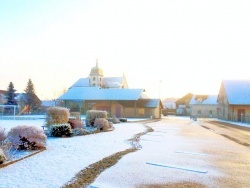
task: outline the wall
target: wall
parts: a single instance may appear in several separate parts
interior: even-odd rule
[[[113,117],[111,116],[116,116],[117,118],[125,116],[124,115],[124,110],[123,106],[118,103],[119,102],[111,101],[103,101],[105,102],[100,102],[95,104],[92,109],[95,110],[104,110],[108,112],[108,116]],[[111,110],[110,108],[111,105]]]
[[[217,118],[218,116],[217,107],[219,106],[215,105],[208,105],[196,104],[198,105],[193,105],[192,108],[192,114],[194,114],[198,116],[196,117],[211,118]],[[201,113],[199,115],[199,111],[200,109]],[[212,114],[209,113],[211,110]]]
[[[225,120],[228,120],[229,118],[229,106],[227,97],[224,87],[223,83],[220,88],[219,94],[218,97],[218,118]]]

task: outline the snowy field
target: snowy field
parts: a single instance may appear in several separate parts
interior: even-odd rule
[[[217,178],[221,176],[219,170],[211,164],[208,159],[213,155],[205,154],[200,150],[201,144],[208,142],[201,137],[199,142],[193,142],[184,138],[180,134],[184,128],[192,134],[212,134],[210,133],[205,133],[203,129],[198,126],[199,120],[195,122],[188,117],[167,117],[162,120],[169,121],[169,125],[158,123],[147,124],[154,128],[154,132],[145,134],[141,138],[140,143],[143,149],[125,156],[115,165],[101,174],[90,187],[134,187],[146,183],[164,183],[169,180],[174,181],[188,180],[213,186],[217,183],[211,181],[211,176]],[[114,131],[90,135],[65,138],[48,138],[47,143],[47,150],[6,167],[0,169],[0,188],[13,188],[17,187],[22,188],[36,187],[47,188],[55,188],[60,187],[69,181],[80,171],[90,165],[100,160],[117,152],[131,148],[130,142],[126,141],[138,133],[144,132],[147,129],[140,123],[135,122],[142,119],[131,119],[132,123],[123,123],[114,125],[115,129]],[[44,123],[44,119],[39,118],[31,120],[0,120],[0,126],[8,130],[12,127],[19,125],[32,125],[41,128]],[[184,172],[181,170],[173,170],[158,166],[162,164],[173,165],[179,164],[192,170],[197,170],[197,173]],[[212,176],[204,175],[207,172]],[[189,155],[184,153],[189,150]],[[188,160],[190,164],[183,162]],[[189,127],[185,126],[188,122]],[[175,124],[178,120],[178,126]],[[222,142],[220,139],[216,141]],[[227,146],[232,148],[234,146]],[[241,126],[246,124],[240,124]]]
[[[114,131],[90,135],[65,138],[48,138],[47,143],[47,150],[28,158],[8,166],[4,168],[0,169],[0,188],[15,188],[17,187],[22,188],[33,187],[52,188],[59,187],[66,183],[78,173],[78,172],[91,164],[117,152],[125,150],[131,147],[130,143],[126,141],[131,138],[136,134],[145,131],[145,127],[137,122],[133,123],[123,123],[114,125],[115,129]],[[38,119],[36,120],[0,120],[0,127],[6,128],[8,130],[12,127],[19,125],[32,125],[42,128],[44,121],[43,119]]]

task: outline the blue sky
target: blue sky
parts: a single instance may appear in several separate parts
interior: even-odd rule
[[[119,76],[126,75],[128,83],[131,88],[145,88],[150,97],[180,97],[189,92],[197,94],[217,94],[222,79],[249,79],[250,45],[250,1],[232,1],[216,0],[207,1],[193,0],[189,1],[179,0],[174,1],[162,0],[76,0],[45,0],[41,1],[35,0],[0,0],[0,62],[1,74],[0,89],[6,89],[11,80],[16,88],[20,93],[25,89],[28,79],[31,78],[35,86],[36,91],[40,98],[49,99],[57,97],[81,77],[87,77],[97,58],[105,76]]]

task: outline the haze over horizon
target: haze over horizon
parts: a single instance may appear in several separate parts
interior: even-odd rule
[[[238,1],[215,0],[207,1],[193,0],[189,1],[179,0],[174,1],[162,0],[73,0],[69,1],[51,0],[36,1],[28,0],[11,0],[9,1],[0,1],[0,65],[1,71],[0,90],[6,90],[11,81],[18,92],[23,92],[30,77],[34,85],[37,95],[42,99],[52,99],[56,98],[80,78],[87,77],[98,59],[99,65],[103,70],[104,76],[113,77],[125,75],[130,88],[144,88],[151,98],[181,97],[190,92],[196,94],[218,94],[222,79],[250,79],[249,72],[250,64],[250,2],[246,0]]]

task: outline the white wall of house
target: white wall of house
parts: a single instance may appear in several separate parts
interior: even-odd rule
[[[218,117],[218,113],[217,109],[218,105],[206,105],[198,104],[196,105],[192,105],[191,107],[192,111],[192,115],[193,114],[197,115],[197,117],[208,118],[216,118]]]

